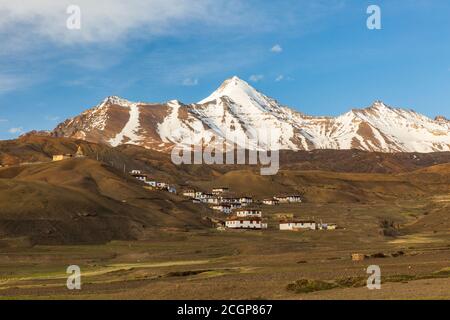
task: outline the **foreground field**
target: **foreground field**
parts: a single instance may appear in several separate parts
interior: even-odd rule
[[[306,204],[264,208],[271,229],[264,231],[223,231],[211,230],[183,232],[157,232],[145,241],[114,241],[104,245],[68,246],[30,246],[15,239],[0,249],[0,296],[5,299],[18,298],[79,299],[311,299],[450,299],[450,235],[448,227],[448,211],[446,199],[440,198],[433,203],[408,201],[389,204],[383,203],[359,204]],[[282,232],[277,230],[274,213],[291,212],[301,217],[313,217],[318,220],[337,223],[341,228],[333,231]],[[369,290],[365,287],[366,269],[369,265],[379,265],[382,273],[382,290]],[[80,266],[82,273],[82,289],[71,291],[66,288],[66,267],[74,264]],[[288,290],[289,285],[300,279],[340,283],[337,287],[324,290],[318,285],[313,285],[307,290]],[[400,233],[394,237],[386,237],[379,222],[387,216],[401,225]],[[351,253],[361,253],[372,257],[357,262],[350,260]]]

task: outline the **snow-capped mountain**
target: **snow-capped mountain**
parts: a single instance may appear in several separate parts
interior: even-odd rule
[[[212,144],[219,138],[224,138],[241,146],[252,149],[280,149],[301,150],[324,149],[349,149],[353,148],[370,151],[391,152],[421,152],[450,151],[450,121],[441,116],[433,120],[413,111],[390,107],[379,101],[364,109],[354,109],[338,117],[318,117],[308,116],[281,105],[276,101],[257,91],[246,82],[236,77],[227,80],[210,96],[195,104],[186,105],[175,100],[160,104],[140,102],[132,102],[116,97],[108,97],[101,104],[59,124],[53,131],[54,136],[72,137],[116,146],[122,144],[134,144],[162,151],[168,151],[176,144]]]

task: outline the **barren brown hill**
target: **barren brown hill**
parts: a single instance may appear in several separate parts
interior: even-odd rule
[[[109,241],[115,239],[130,239],[145,238],[146,234],[168,228],[201,228],[203,224],[201,217],[207,210],[201,206],[197,206],[167,192],[147,191],[139,182],[108,165],[97,161],[85,158],[31,165],[16,166],[0,169],[0,234],[1,238],[22,236],[29,237],[33,243],[96,243]]]
[[[177,166],[172,164],[170,154],[148,149],[134,145],[122,145],[115,147],[68,138],[57,138],[44,135],[30,134],[15,140],[0,141],[0,165],[12,165],[27,162],[50,161],[53,154],[75,153],[78,146],[91,158],[115,164],[116,168],[121,164],[132,166],[147,164],[152,168],[158,167],[163,172],[174,172],[197,176],[201,175],[206,177],[214,174],[243,168],[234,165],[200,166],[191,166],[187,165]],[[281,150],[280,155],[280,165],[283,169],[296,170],[315,170],[341,172],[372,173],[395,173],[408,172],[431,166],[450,162],[450,152],[420,153],[387,153],[367,152],[359,150],[325,150],[301,151]],[[137,163],[130,160],[137,160]]]
[[[56,138],[37,134],[35,135],[24,135],[17,139],[0,141],[0,165],[6,166],[26,163],[47,162],[52,160],[53,155],[60,154],[74,154],[78,148],[80,146],[85,155],[98,160],[110,163],[114,162],[127,163],[128,159],[120,152],[112,148],[102,144],[91,143],[81,140],[66,138]]]
[[[391,153],[369,152],[354,149],[352,150],[315,150],[310,152],[300,151],[296,152],[286,151],[281,151],[280,158],[281,165],[284,169],[307,170],[316,170],[340,172],[371,173],[397,173],[413,171],[422,168],[450,162],[450,152],[420,153]]]
[[[441,165],[436,167],[401,174],[349,173],[322,171],[282,170],[275,176],[261,176],[257,170],[240,170],[228,172],[211,180],[199,180],[194,183],[203,189],[208,189],[215,186],[225,186],[237,191],[242,195],[251,195],[260,199],[278,194],[289,194],[296,193],[304,196],[305,201],[317,203],[350,202],[362,202],[385,201],[392,202],[398,199],[427,199],[436,195],[450,195],[450,165]]]

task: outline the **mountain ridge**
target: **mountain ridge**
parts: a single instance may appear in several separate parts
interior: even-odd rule
[[[98,105],[77,116],[60,123],[50,134],[57,137],[69,137],[116,146],[123,144],[133,144],[168,153],[175,144],[190,145],[200,144],[209,145],[219,138],[231,141],[243,148],[273,150],[355,149],[380,152],[429,152],[450,151],[450,123],[445,117],[439,116],[433,120],[412,110],[391,107],[380,101],[375,101],[371,106],[361,109],[353,109],[337,117],[309,116],[281,104],[276,100],[266,96],[236,76],[224,81],[220,87],[210,95],[197,103],[185,104],[175,99],[164,103],[134,102],[115,96],[107,97]],[[257,141],[252,140],[253,135],[258,137]]]

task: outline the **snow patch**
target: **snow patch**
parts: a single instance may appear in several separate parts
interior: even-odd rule
[[[129,107],[129,120],[123,128],[121,132],[119,133],[113,138],[109,140],[110,144],[115,147],[121,144],[125,137],[126,138],[130,139],[126,141],[126,143],[133,144],[138,144],[143,138],[138,134],[140,127],[140,122],[139,120],[140,114],[138,105],[136,103],[132,103]]]

